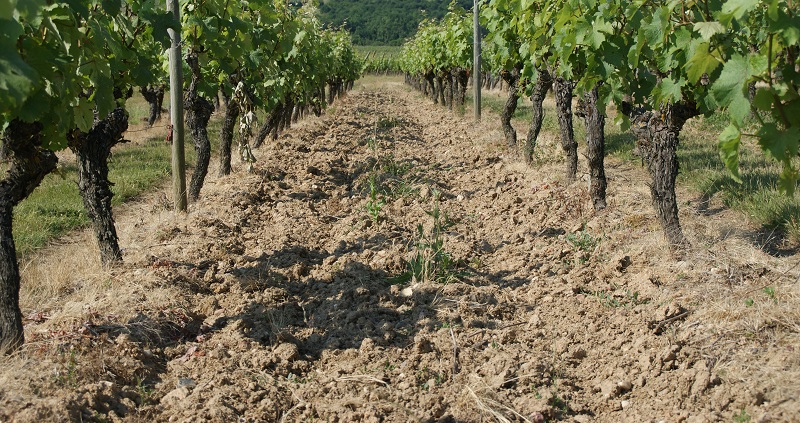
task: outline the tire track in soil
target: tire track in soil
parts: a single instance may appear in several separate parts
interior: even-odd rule
[[[481,143],[491,125],[473,125],[400,86],[388,84],[378,89],[359,89],[338,102],[329,115],[302,123],[259,151],[255,173],[212,179],[185,219],[142,226],[130,242],[132,246],[151,246],[128,258],[130,278],[146,276],[176,286],[176,300],[187,313],[178,338],[157,345],[132,333],[116,338],[120,356],[150,370],[148,381],[156,387],[147,405],[123,407],[125,394],[134,399],[132,387],[85,387],[70,403],[87,418],[98,412],[114,421],[259,421],[478,422],[503,417],[509,421],[718,421],[751,404],[753,392],[761,392],[761,404],[771,391],[760,381],[721,380],[714,370],[715,362],[699,340],[708,335],[698,323],[688,324],[690,313],[678,290],[663,287],[673,268],[654,268],[654,263],[670,257],[631,246],[630,216],[641,206],[634,200],[628,209],[613,203],[605,213],[594,214],[582,183],[566,185],[544,171],[532,171],[503,155],[499,130],[494,144]],[[388,280],[404,271],[417,250],[419,224],[429,234],[435,205],[448,216],[443,248],[458,262],[452,283],[418,282],[400,287]],[[371,175],[374,184],[384,189],[377,223],[367,215]],[[637,170],[615,165],[609,172],[610,179],[637,178]],[[689,284],[705,275],[684,269]],[[144,310],[139,314],[156,316],[158,310]]]

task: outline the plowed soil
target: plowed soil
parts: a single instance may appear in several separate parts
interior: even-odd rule
[[[712,202],[698,211],[694,193],[680,191],[681,220],[693,247],[676,253],[667,249],[649,200],[646,170],[636,163],[607,159],[609,208],[598,212],[592,210],[583,156],[579,181],[565,181],[555,135],[543,134],[537,163],[529,168],[505,149],[497,117],[486,113],[481,124],[446,110],[392,79],[362,83],[321,117],[308,119],[256,152],[255,172],[247,173],[241,165],[228,177],[212,177],[187,215],[173,215],[159,192],[122,211],[117,219],[126,256],[123,267],[104,271],[93,262],[93,249],[74,250],[91,238],[85,233],[43,252],[26,267],[26,279],[66,265],[69,281],[47,304],[23,302],[28,344],[17,356],[5,359],[0,377],[0,421],[414,422],[566,421],[631,422],[797,421],[800,417],[800,325],[799,254],[767,252],[743,217]]]

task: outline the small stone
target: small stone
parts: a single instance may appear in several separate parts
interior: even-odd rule
[[[405,297],[411,297],[413,294],[413,289],[410,287],[409,287],[402,289],[400,292],[400,296]]]
[[[430,188],[426,186],[423,186],[420,190],[419,195],[422,200],[427,199],[430,194]]]
[[[609,399],[615,396],[617,392],[616,385],[610,380],[605,380],[600,384],[599,389],[605,399]]]
[[[565,339],[557,339],[552,345],[553,351],[559,354],[562,354],[566,352],[569,346],[569,341]]]
[[[166,394],[160,401],[161,405],[168,406],[173,405],[187,398],[190,392],[188,388],[184,386],[175,389]]]
[[[706,370],[702,370],[697,373],[694,383],[691,388],[691,393],[695,395],[700,394],[706,390],[709,384],[710,378],[710,373]]]
[[[630,401],[624,400],[620,402],[620,403],[621,408],[624,410],[628,409],[630,406]]]
[[[227,358],[228,356],[227,352],[224,347],[220,346],[213,350],[209,353],[209,357],[217,360],[221,360]]]
[[[632,263],[631,259],[629,255],[623,255],[618,256],[614,258],[612,262],[614,265],[614,270],[621,273],[625,271]]]
[[[765,393],[759,390],[752,394],[752,396],[753,404],[758,406],[763,405],[766,400]]]
[[[487,323],[482,320],[478,319],[472,319],[466,322],[466,327],[469,328],[485,328]]]
[[[579,360],[584,358],[588,355],[587,354],[586,350],[582,348],[578,348],[573,351],[572,350],[571,358],[574,359]]]
[[[187,387],[185,388],[191,389],[195,388],[197,385],[196,381],[190,378],[179,378],[178,381],[177,386],[178,388],[183,387]]]
[[[428,353],[433,351],[433,344],[427,339],[426,339],[419,336],[415,339],[414,352],[418,354],[423,354]]]
[[[463,194],[459,194],[456,198],[459,202],[464,200],[465,198]]]
[[[364,338],[361,343],[359,350],[362,352],[366,352],[371,350],[374,349],[375,345],[375,341],[373,339],[369,338]]]
[[[621,381],[617,383],[617,387],[618,387],[620,391],[625,392],[630,391],[632,388],[632,383],[629,381]]]
[[[290,343],[282,343],[277,346],[274,351],[275,356],[284,362],[290,362],[294,361],[299,357],[299,353],[297,345]]]

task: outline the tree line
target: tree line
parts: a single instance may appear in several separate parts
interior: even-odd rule
[[[415,33],[420,22],[426,18],[438,19],[444,16],[448,10],[449,0],[328,0],[320,5],[321,18],[324,23],[336,27],[343,27],[351,32],[354,43],[360,45],[400,45]],[[456,0],[454,2],[466,8],[470,7],[472,0]]]

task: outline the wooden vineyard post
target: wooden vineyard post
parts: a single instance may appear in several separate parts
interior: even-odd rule
[[[183,91],[181,44],[181,39],[180,29],[170,29],[167,30],[171,40],[171,46],[168,51],[170,75],[170,101],[172,141],[172,162],[173,184],[173,194],[175,210],[184,213],[187,209],[187,195],[185,173],[184,134]],[[176,23],[180,24],[180,12],[178,0],[167,0],[167,11],[172,12]]]
[[[473,59],[473,76],[474,102],[475,119],[478,123],[481,119],[481,85],[480,66],[481,46],[479,20],[479,0],[474,0],[474,8],[473,12],[474,18],[474,41],[473,50],[474,54]]]

